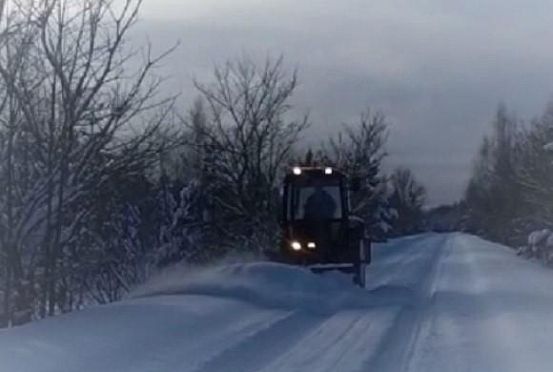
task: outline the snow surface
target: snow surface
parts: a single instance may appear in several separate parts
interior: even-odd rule
[[[508,248],[464,234],[428,234],[399,239],[375,248],[373,263],[368,270],[368,288],[364,290],[351,286],[349,277],[336,273],[316,275],[300,268],[271,263],[231,264],[185,274],[177,272],[161,277],[135,292],[132,298],[116,304],[97,307],[0,332],[0,371],[133,371],[192,371],[196,372],[229,371],[549,371],[553,363],[553,270],[518,257]]]

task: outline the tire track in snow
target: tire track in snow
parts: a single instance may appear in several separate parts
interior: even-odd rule
[[[415,277],[411,278],[415,283],[419,277],[421,279],[414,288],[408,302],[404,303],[398,312],[388,333],[383,337],[373,358],[367,364],[367,369],[373,369],[379,371],[405,371],[409,370],[422,330],[425,326],[426,310],[432,305],[436,282],[440,269],[440,264],[450,247],[452,237],[448,236],[441,236],[433,242],[433,249],[426,247],[420,247],[421,259],[426,260],[426,264],[420,265],[409,258],[408,262],[421,267],[412,273]],[[417,249],[418,243],[428,245],[429,239],[413,244],[409,249]],[[392,273],[387,273],[391,279],[403,276]],[[396,271],[401,272],[404,265],[397,265]],[[410,255],[403,255],[407,260]]]
[[[265,328],[271,326],[288,316],[286,312],[270,310],[263,310],[245,307],[239,302],[228,301],[228,310],[223,315],[218,312],[211,315],[211,325],[218,327],[218,332],[206,333],[193,332],[191,325],[183,323],[178,329],[171,329],[171,334],[167,335],[157,330],[151,335],[142,334],[143,339],[139,339],[125,345],[126,351],[120,354],[125,355],[132,354],[132,359],[106,360],[107,366],[96,369],[106,371],[185,371],[194,370],[200,365],[208,361],[229,344],[238,343]],[[185,300],[174,296],[174,300],[179,301]],[[210,302],[214,300],[208,297],[203,298]],[[195,337],[195,343],[190,342],[191,337]],[[134,348],[133,352],[129,354],[129,347]],[[204,323],[207,319],[201,319],[200,324]],[[195,296],[197,301],[203,296]]]
[[[297,346],[299,341],[306,333],[319,326],[327,320],[329,316],[316,315],[301,311],[294,311],[287,316],[272,324],[265,328],[259,330],[240,342],[233,344],[230,348],[223,350],[216,356],[195,370],[195,372],[206,372],[237,371],[244,372],[257,371],[269,363],[280,355]]]
[[[323,371],[333,372],[337,371],[346,372],[361,371],[366,363],[373,355],[369,352],[376,349],[375,344],[385,335],[395,316],[387,310],[377,309],[378,310],[354,311],[341,311],[324,322],[318,327],[296,341],[295,347],[277,356],[274,360],[258,371],[265,372],[286,372]]]
[[[540,272],[529,262],[520,260],[504,247],[483,241],[475,237],[461,236],[455,240],[455,253],[447,263],[448,275],[441,280],[437,293],[433,321],[427,333],[428,339],[420,345],[420,350],[413,364],[418,370],[433,371],[440,371],[446,362],[451,370],[520,371],[539,371],[548,370],[551,363],[550,352],[546,345],[553,328],[549,323],[539,324],[540,313],[549,312],[553,304],[549,297],[543,298],[527,288],[529,280],[523,276],[526,267],[534,279]],[[550,281],[551,273],[547,272],[546,280]]]

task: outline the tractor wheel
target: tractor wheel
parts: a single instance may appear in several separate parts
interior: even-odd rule
[[[372,259],[372,245],[370,241],[370,240],[366,239],[364,244],[365,246],[365,261],[368,266],[371,263]]]
[[[371,260],[371,246],[369,241],[365,239],[360,239],[359,244],[359,254],[356,262],[354,268],[354,283],[358,285],[362,288],[365,288],[366,284],[366,271],[368,264]]]
[[[367,264],[363,262],[360,262],[355,265],[354,282],[354,283],[362,288],[365,288],[366,284],[366,272]]]

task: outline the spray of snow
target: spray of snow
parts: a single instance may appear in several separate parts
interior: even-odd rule
[[[336,272],[328,272],[324,274],[314,274],[306,268],[292,266],[270,262],[250,262],[232,263],[224,262],[208,268],[175,267],[162,273],[144,285],[136,289],[130,294],[130,298],[140,298],[163,295],[201,295],[227,298],[247,302],[260,307],[288,309],[301,309],[325,313],[332,312],[345,307],[352,308],[368,307],[370,303],[366,293],[352,284],[351,276]]]

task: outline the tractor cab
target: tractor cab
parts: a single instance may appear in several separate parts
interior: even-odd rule
[[[309,266],[314,271],[339,270],[349,272],[357,272],[356,283],[362,279],[364,286],[364,272],[359,279],[360,264],[364,268],[370,255],[368,255],[363,222],[351,216],[349,198],[350,183],[346,175],[336,169],[329,167],[294,167],[284,180],[283,191],[283,204],[281,220],[282,234],[280,251],[284,261],[292,264]]]

